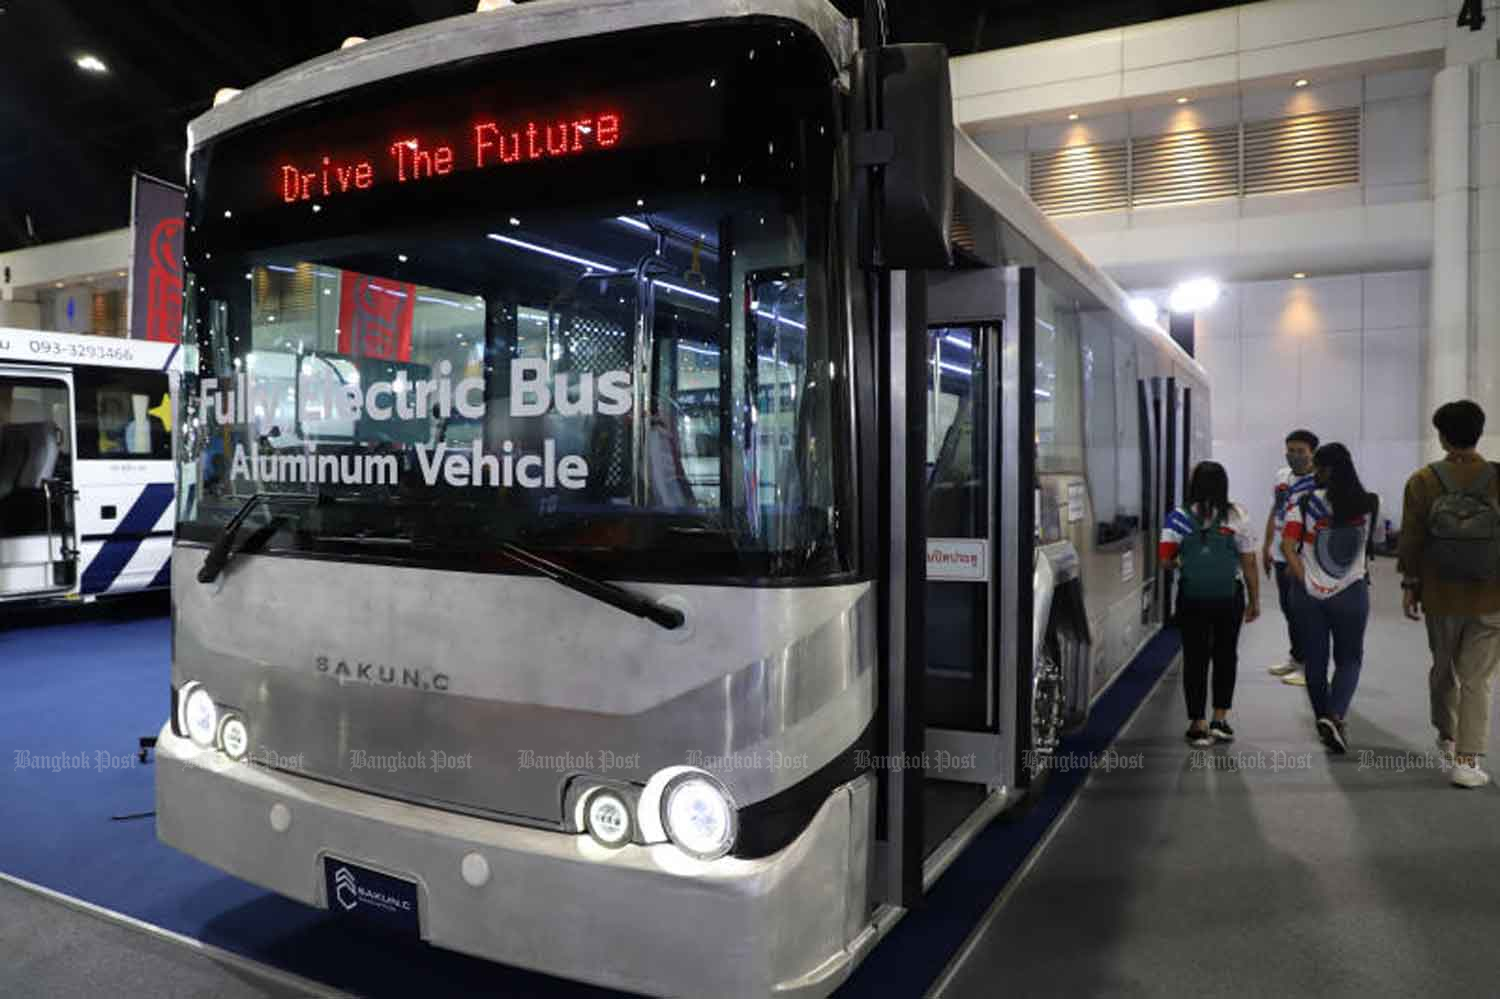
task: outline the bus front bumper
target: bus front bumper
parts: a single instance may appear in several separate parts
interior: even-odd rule
[[[416,883],[420,935],[434,945],[551,974],[649,994],[685,996],[822,996],[842,982],[872,940],[867,876],[873,831],[874,782],[866,775],[835,790],[797,840],[769,858],[696,861],[669,844],[605,849],[586,836],[537,829],[400,802],[246,763],[174,736],[167,724],[157,741],[157,833],[162,842],[245,880],[312,906],[327,908],[323,858],[332,857]]]

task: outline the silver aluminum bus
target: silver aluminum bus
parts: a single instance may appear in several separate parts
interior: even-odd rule
[[[436,22],[333,53],[254,86],[191,124],[179,526],[174,558],[173,710],[159,737],[158,834],[168,844],[272,891],[492,960],[654,995],[827,995],[998,812],[1045,776],[1048,751],[1161,625],[1161,583],[1150,535],[1209,439],[1204,372],[1160,330],[1132,321],[1122,295],[952,123],[945,54],[933,46],[888,46],[821,0],[552,0]]]

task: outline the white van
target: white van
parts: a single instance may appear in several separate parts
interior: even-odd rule
[[[167,587],[174,518],[173,413],[172,394],[179,351],[177,344],[0,328],[0,603],[89,600],[102,596]]]

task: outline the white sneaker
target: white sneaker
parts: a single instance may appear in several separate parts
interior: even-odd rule
[[[1289,685],[1303,687],[1307,685],[1305,673],[1299,668],[1294,671],[1287,674],[1281,677],[1282,682]]]
[[[1296,671],[1301,667],[1294,661],[1288,661],[1271,665],[1268,669],[1268,673],[1273,676],[1282,677]]]
[[[1454,740],[1437,737],[1436,746],[1439,751],[1439,766],[1441,770],[1446,771],[1453,767],[1456,746]]]
[[[1491,779],[1489,774],[1473,764],[1456,763],[1450,776],[1450,780],[1453,785],[1465,788],[1478,788],[1489,784]]]

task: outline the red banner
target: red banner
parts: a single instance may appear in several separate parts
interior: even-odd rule
[[[140,174],[135,174],[132,195],[132,274],[130,296],[130,336],[134,338],[175,343],[181,338],[183,289],[182,252],[184,197],[181,189]]]
[[[338,349],[341,354],[406,362],[410,361],[415,285],[344,271],[341,276]]]

